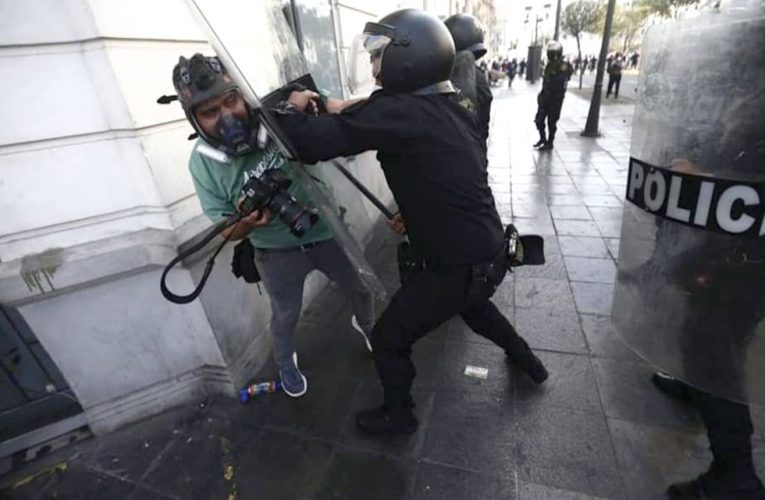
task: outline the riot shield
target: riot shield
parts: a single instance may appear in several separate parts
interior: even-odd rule
[[[253,108],[260,108],[262,122],[268,130],[269,135],[279,146],[283,154],[292,161],[296,171],[323,220],[330,226],[338,243],[345,253],[362,282],[379,298],[385,298],[385,289],[365,258],[360,247],[339,217],[334,206],[314,179],[300,162],[295,151],[261,102],[263,97],[277,93],[284,86],[294,81],[306,82],[311,80],[307,67],[287,20],[288,12],[283,11],[283,3],[276,0],[186,0],[188,7],[217,54],[241,90],[245,98]]]
[[[450,78],[458,93],[459,101],[460,105],[473,112],[477,112],[476,68],[476,62],[474,54],[470,51],[464,50],[457,53],[455,59],[455,63]]]
[[[765,242],[765,53],[760,46],[765,28],[765,11],[759,2],[744,2],[731,9],[652,27],[644,40],[631,144],[631,155],[613,308],[614,323],[623,341],[650,364],[697,388],[726,399],[756,404],[765,402]]]

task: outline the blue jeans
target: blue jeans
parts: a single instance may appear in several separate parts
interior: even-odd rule
[[[275,362],[280,369],[291,365],[294,348],[294,333],[301,312],[304,283],[306,277],[312,270],[319,270],[342,288],[349,297],[354,313],[361,328],[367,333],[371,332],[374,324],[374,297],[359,279],[342,250],[334,239],[320,242],[307,250],[296,249],[288,251],[255,250],[255,262],[270,299],[272,312],[271,329]]]

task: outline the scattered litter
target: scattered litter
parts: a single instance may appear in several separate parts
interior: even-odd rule
[[[484,380],[488,378],[488,369],[483,367],[479,367],[470,365],[467,365],[464,372],[464,375],[470,377]]]

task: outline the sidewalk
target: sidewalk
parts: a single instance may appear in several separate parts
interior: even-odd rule
[[[350,308],[341,291],[333,286],[304,312],[298,332],[299,361],[309,381],[308,395],[295,401],[282,394],[260,396],[245,406],[222,397],[177,409],[106,436],[74,445],[42,459],[13,480],[27,482],[12,490],[0,491],[3,499],[81,498],[86,499],[304,499],[395,500],[660,498],[669,483],[694,477],[705,470],[710,458],[700,420],[687,409],[658,393],[649,382],[651,370],[616,339],[609,318],[628,161],[632,106],[621,102],[603,106],[600,123],[603,136],[597,139],[580,138],[590,103],[570,92],[565,101],[554,151],[540,154],[530,147],[538,139],[533,121],[538,88],[516,78],[513,89],[495,88],[489,174],[500,214],[507,223],[512,219],[522,232],[546,235],[547,266],[522,268],[506,279],[494,299],[545,362],[552,377],[538,388],[506,364],[504,353],[454,319],[422,339],[413,349],[418,375],[414,385],[420,428],[412,437],[362,438],[355,429],[353,412],[379,403],[381,395],[371,359],[350,324]],[[396,288],[395,242],[385,229],[380,252],[369,257],[391,291]],[[757,412],[755,455],[761,476],[765,477],[765,414]],[[489,368],[486,381],[463,376],[466,364]],[[278,373],[272,364],[254,378],[267,381]]]

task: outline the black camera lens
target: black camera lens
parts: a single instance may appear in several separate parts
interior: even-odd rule
[[[303,236],[308,229],[309,229],[318,221],[319,217],[315,212],[304,209],[292,222],[290,226],[291,231],[298,237]]]
[[[259,209],[266,208],[273,214],[278,216],[288,227],[294,235],[301,237],[318,221],[319,217],[316,212],[305,208],[292,196],[286,191],[291,184],[291,180],[280,170],[271,170],[264,173],[261,178],[251,177],[242,189],[243,198],[238,207],[241,214],[245,216]]]
[[[277,191],[273,195],[268,207],[271,212],[277,214],[285,223],[289,227],[291,232],[299,237],[312,227],[318,219],[318,215],[314,212],[308,210],[302,206],[290,195],[283,191]]]

